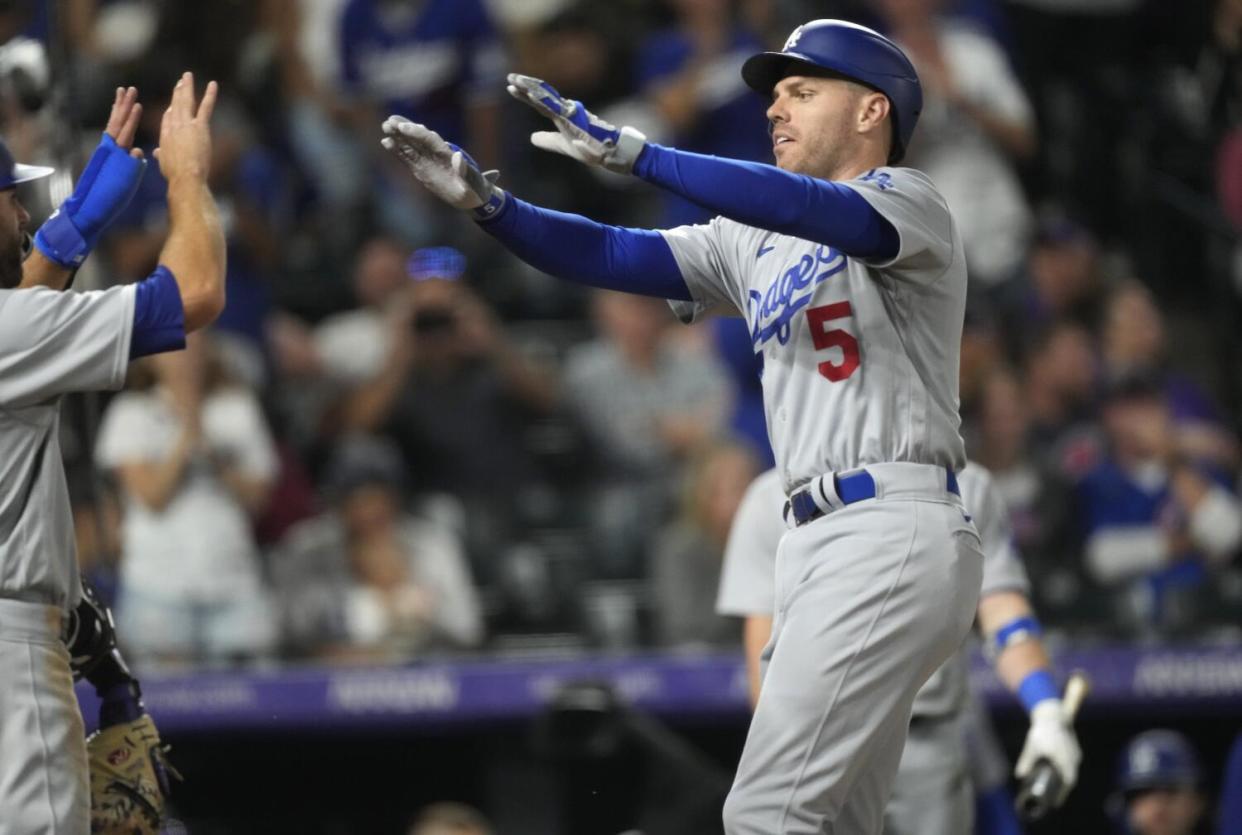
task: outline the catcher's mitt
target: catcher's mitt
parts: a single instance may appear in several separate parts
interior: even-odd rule
[[[164,811],[165,799],[169,792],[169,775],[180,777],[168,763],[156,727],[150,716],[144,714],[132,722],[117,724],[96,732],[87,739],[91,796],[91,832],[95,835],[155,835],[159,832]]]

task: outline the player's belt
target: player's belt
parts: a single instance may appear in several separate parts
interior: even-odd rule
[[[825,483],[827,476],[815,479],[810,485],[794,493],[786,503],[785,516],[787,520],[792,516],[796,526],[800,526],[825,515],[831,507],[848,505],[875,498],[877,494],[875,477],[864,468],[848,474],[833,474],[831,480],[835,493],[835,500],[825,492]],[[945,469],[945,490],[960,497],[960,491],[955,474],[951,469]]]

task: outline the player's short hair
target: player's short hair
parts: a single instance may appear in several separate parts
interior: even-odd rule
[[[442,802],[429,805],[419,812],[412,822],[407,835],[492,835],[492,830],[486,818],[477,810],[465,804],[450,802]]]

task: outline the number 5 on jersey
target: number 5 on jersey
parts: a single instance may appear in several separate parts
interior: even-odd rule
[[[846,379],[856,370],[860,363],[859,345],[857,339],[847,331],[839,327],[832,327],[830,323],[853,316],[852,309],[848,300],[814,308],[807,308],[806,315],[814,346],[817,351],[824,351],[835,347],[841,349],[842,357],[841,362],[823,361],[818,364],[818,372],[830,381],[837,382]]]

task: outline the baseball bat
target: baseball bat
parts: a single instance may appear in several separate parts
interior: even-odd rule
[[[1062,789],[1062,780],[1050,761],[1044,759],[1036,763],[1031,772],[1023,782],[1015,803],[1018,812],[1024,820],[1033,821],[1041,819],[1057,806],[1057,799]],[[1090,687],[1090,682],[1085,672],[1076,669],[1069,677],[1063,698],[1063,710],[1071,725]]]

